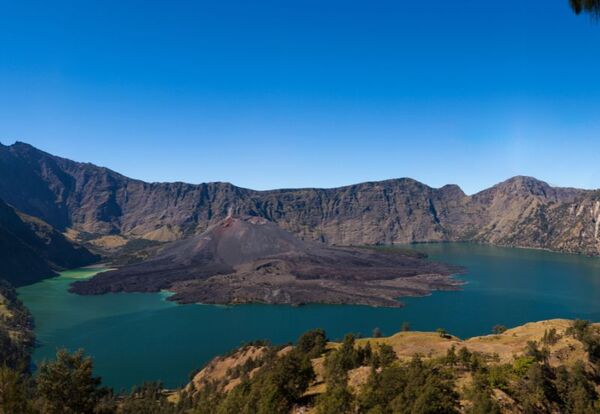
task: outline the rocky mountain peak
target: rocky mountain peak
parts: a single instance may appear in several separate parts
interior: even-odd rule
[[[511,194],[529,194],[533,195],[546,196],[549,189],[551,189],[550,185],[545,182],[529,176],[516,176],[498,184],[493,187],[500,191]]]

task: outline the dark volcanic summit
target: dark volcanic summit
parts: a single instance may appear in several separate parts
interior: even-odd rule
[[[79,294],[97,294],[122,291],[156,291],[168,288],[176,293],[170,298],[180,302],[225,303],[247,303],[252,302],[290,304],[317,303],[353,303],[383,306],[399,306],[398,297],[412,295],[423,295],[438,289],[456,289],[459,283],[449,276],[461,269],[426,260],[417,254],[393,249],[329,247],[320,243],[303,241],[264,218],[248,216],[242,218],[228,217],[199,235],[165,246],[150,260],[98,275],[89,281],[76,282],[71,289]]]
[[[251,261],[267,257],[296,252],[306,252],[311,244],[300,240],[290,233],[280,228],[273,223],[263,218],[255,217],[234,218],[230,216],[219,223],[210,227],[206,232],[182,241],[173,243],[164,248],[158,259],[165,258],[171,258],[174,263],[181,264],[193,263],[199,259],[222,264],[231,268],[238,265]]]

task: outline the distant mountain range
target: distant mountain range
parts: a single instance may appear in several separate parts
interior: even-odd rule
[[[600,254],[600,191],[553,187],[544,182],[528,177],[515,177],[471,196],[466,195],[456,184],[436,189],[407,178],[365,183],[330,189],[287,189],[267,191],[255,191],[220,182],[199,184],[173,183],[150,183],[128,178],[111,170],[50,155],[27,144],[18,142],[10,146],[0,145],[0,198],[24,213],[41,219],[73,239],[105,247],[120,246],[134,239],[173,241],[201,233],[229,215],[263,217],[306,240],[314,240],[338,245],[389,244],[434,241],[471,241],[501,245],[551,249],[558,251],[596,255]]]

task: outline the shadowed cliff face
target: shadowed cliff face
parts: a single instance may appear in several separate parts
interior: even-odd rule
[[[600,253],[600,235],[597,230],[598,212],[595,206],[599,195],[591,191],[552,187],[545,183],[529,177],[516,177],[472,196],[465,195],[458,186],[450,185],[436,189],[410,179],[399,179],[367,183],[332,189],[290,189],[267,191],[256,191],[240,188],[227,183],[208,183],[196,185],[181,183],[147,183],[125,177],[108,169],[71,161],[47,154],[21,142],[10,146],[0,146],[0,197],[24,212],[41,218],[61,230],[69,228],[76,231],[81,239],[90,240],[109,234],[163,241],[178,240],[204,231],[227,216],[229,211],[236,215],[262,216],[304,239],[340,245],[406,243],[424,241],[447,241],[468,240],[513,246],[533,247],[596,255]]]
[[[38,219],[17,212],[11,207],[0,200],[0,279],[5,279],[14,285],[19,286],[35,282],[41,279],[55,275],[55,270],[84,266],[99,259],[84,248],[73,244],[47,224]]]
[[[83,294],[95,294],[124,291],[130,292],[169,289],[176,293],[170,299],[182,302],[223,303],[221,304],[254,302],[288,304],[317,303],[347,303],[388,306],[400,306],[396,298],[401,296],[424,295],[439,289],[456,289],[460,283],[448,276],[463,269],[427,261],[414,253],[409,255],[399,250],[330,247],[318,242],[303,241],[264,218],[247,216],[242,218],[228,217],[201,234],[158,248],[153,258],[144,262],[97,275],[92,280],[73,283],[72,291]]]

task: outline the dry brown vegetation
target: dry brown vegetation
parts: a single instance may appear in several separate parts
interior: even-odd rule
[[[488,366],[504,367],[518,365],[523,361],[529,361],[532,343],[534,343],[546,352],[545,360],[549,367],[572,369],[583,362],[588,372],[595,373],[595,369],[581,341],[577,340],[569,330],[573,325],[573,321],[561,319],[550,320],[530,323],[506,330],[501,333],[475,337],[463,340],[454,336],[428,332],[401,332],[388,337],[356,339],[355,344],[356,349],[370,349],[377,350],[382,344],[392,348],[398,362],[408,364],[417,354],[425,361],[445,361],[450,353],[459,351],[464,348],[477,357]],[[230,372],[246,365],[250,358],[259,361],[267,352],[267,347],[245,347],[225,357],[216,358],[197,374],[185,390],[192,393],[203,388],[203,384],[218,383],[221,391],[228,392],[241,383],[240,377],[230,378]],[[314,401],[327,392],[327,355],[340,349],[341,343],[329,342],[325,349],[325,353],[316,357],[311,360],[315,376],[303,395],[310,401]],[[468,412],[474,406],[470,394],[475,386],[474,373],[470,368],[459,368],[459,364],[454,370],[454,387],[459,396],[459,412]],[[348,370],[346,382],[348,390],[357,397],[367,385],[373,373],[373,366],[363,365]],[[520,413],[524,412],[521,404],[501,387],[490,389],[490,396],[501,413]],[[319,412],[313,404],[295,406],[292,412],[309,414]],[[250,379],[260,368],[254,365],[249,373]],[[600,332],[600,324],[593,324],[590,329]]]

